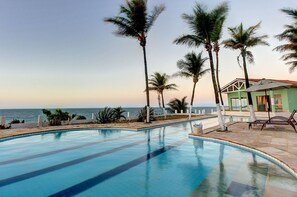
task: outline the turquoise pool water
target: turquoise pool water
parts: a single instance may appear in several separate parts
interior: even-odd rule
[[[0,196],[101,196],[105,197],[112,196],[176,196],[267,196],[267,191],[272,189],[294,195],[297,194],[297,180],[290,174],[275,164],[255,154],[223,144],[188,138],[192,123],[188,122],[164,127],[141,131],[134,131],[115,129],[83,130],[58,132],[35,135],[0,142]],[[217,124],[217,119],[200,120],[206,128]]]

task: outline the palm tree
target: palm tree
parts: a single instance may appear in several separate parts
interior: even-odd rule
[[[184,97],[180,100],[176,98],[175,98],[171,100],[170,101],[167,105],[169,105],[169,111],[172,113],[174,113],[176,109],[178,113],[181,113],[181,111],[185,112],[187,108],[188,103],[186,101],[186,96]]]
[[[115,33],[120,36],[135,38],[139,41],[140,46],[142,47],[144,58],[145,81],[146,87],[146,94],[147,108],[151,107],[150,106],[149,92],[148,83],[148,73],[147,69],[146,48],[146,39],[149,31],[153,25],[159,15],[164,11],[165,7],[164,5],[156,6],[154,8],[150,15],[147,12],[147,0],[126,0],[126,4],[120,6],[120,15],[110,18],[105,18],[104,21],[116,25],[118,29]],[[149,116],[147,116],[146,122],[150,122]]]
[[[218,22],[217,22],[213,32],[212,34],[213,50],[215,52],[216,62],[216,81],[217,83],[220,100],[224,111],[224,102],[222,96],[220,83],[219,78],[219,49],[220,51],[219,41],[221,38],[222,34],[222,30],[226,17],[228,10],[229,10],[228,5],[227,3],[223,3],[225,4],[222,8],[217,11],[219,12],[215,12],[213,13],[218,15],[214,18],[218,18]],[[225,11],[220,10],[222,9],[225,9]]]
[[[185,60],[181,59],[177,62],[177,67],[181,70],[174,74],[174,76],[177,76],[189,78],[192,77],[193,81],[193,87],[190,105],[191,108],[193,105],[193,103],[196,85],[200,78],[206,74],[210,69],[204,69],[205,65],[204,64],[207,59],[208,58],[202,58],[202,52],[196,55],[194,52],[192,52],[185,55],[184,59]]]
[[[285,25],[285,29],[286,28],[281,34],[275,36],[281,41],[287,41],[287,43],[279,46],[274,49],[275,50],[282,52],[289,52],[281,57],[285,61],[289,61],[285,63],[292,66],[289,69],[290,72],[293,72],[297,67],[297,10],[289,9],[282,9],[281,11],[287,14],[293,18],[294,20],[293,24],[289,25]]]
[[[256,30],[258,30],[260,26],[261,23],[259,23],[246,29],[244,29],[242,23],[240,25],[232,28],[228,28],[231,38],[224,41],[223,42],[225,48],[227,48],[236,50],[240,50],[240,54],[237,58],[239,64],[239,58],[242,57],[245,80],[246,88],[249,88],[249,81],[247,68],[246,59],[251,63],[255,62],[254,61],[253,55],[250,50],[248,52],[248,48],[254,47],[258,45],[269,45],[264,39],[268,37],[267,35],[263,35],[259,36],[256,35]],[[251,117],[252,121],[256,120],[255,112],[254,112],[251,94],[250,92],[247,92],[249,107]]]
[[[214,9],[208,12],[206,10],[203,6],[197,3],[193,10],[194,14],[183,14],[182,17],[189,26],[193,34],[183,35],[177,38],[173,43],[180,44],[185,44],[191,47],[192,46],[198,47],[203,45],[208,53],[209,58],[211,75],[213,86],[215,98],[215,102],[217,106],[218,118],[221,129],[226,130],[221,112],[220,103],[218,93],[218,89],[216,80],[215,71],[212,52],[212,43],[218,23],[220,23],[222,16],[226,15],[227,10],[227,5],[228,4],[224,3],[218,6]]]
[[[155,72],[152,76],[151,74],[151,79],[149,79],[149,85],[151,85],[149,88],[149,90],[152,90],[157,92],[158,94],[158,101],[161,96],[162,104],[163,110],[165,107],[164,100],[164,96],[163,91],[166,90],[176,90],[177,85],[173,83],[169,84],[168,85],[169,77],[167,74],[163,73]]]

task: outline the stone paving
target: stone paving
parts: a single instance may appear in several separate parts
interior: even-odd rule
[[[265,128],[261,131],[261,126],[256,126],[249,130],[248,127],[248,123],[240,122],[234,122],[228,124],[228,132],[223,132],[216,130],[219,128],[215,127],[211,128],[204,131],[205,134],[201,135],[203,137],[213,138],[227,141],[235,143],[249,147],[263,152],[277,159],[286,164],[297,173],[297,133],[295,133],[291,126],[276,126]]]

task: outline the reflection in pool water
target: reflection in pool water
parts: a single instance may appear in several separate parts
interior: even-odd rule
[[[132,131],[117,129],[84,130],[50,133],[4,141],[0,143],[0,188],[1,196],[125,196],[265,196],[269,196],[268,191],[276,191],[293,196],[297,194],[297,180],[287,172],[275,164],[253,153],[222,144],[198,139],[192,139],[187,136],[194,122],[186,122],[169,126],[141,131]],[[216,119],[208,119],[202,121],[204,128],[216,125]]]

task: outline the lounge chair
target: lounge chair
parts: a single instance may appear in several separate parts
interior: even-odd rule
[[[271,118],[264,123],[263,124],[261,130],[265,127],[266,127],[267,124],[276,125],[288,125],[292,126],[295,132],[297,133],[295,125],[296,123],[296,119],[295,121],[294,116],[296,112],[296,110],[293,110],[291,114],[288,118],[281,116],[275,116]]]
[[[297,121],[294,118],[294,116],[296,112],[296,110],[293,110],[291,114],[288,118],[286,117],[280,116],[276,116],[269,118],[271,119],[265,120],[258,120],[251,122],[249,122],[249,130],[252,126],[253,125],[262,124],[261,130],[263,130],[264,126],[265,128],[267,124],[276,125],[288,125],[292,126],[295,132],[297,133],[296,129],[295,124],[297,125]]]
[[[266,120],[260,119],[250,122],[248,122],[249,124],[248,128],[251,129],[253,125],[254,125],[254,126],[259,124],[263,125],[267,120],[266,118]]]

